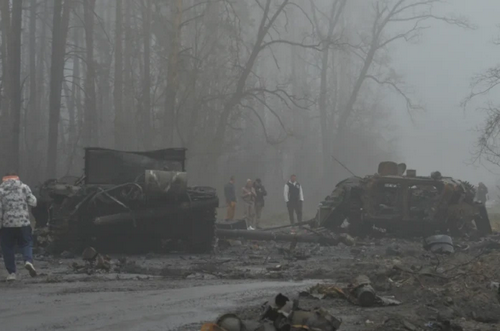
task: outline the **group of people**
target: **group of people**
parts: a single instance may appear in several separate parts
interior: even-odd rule
[[[242,189],[242,193],[241,197],[245,208],[244,210],[247,223],[248,229],[252,230],[259,229],[262,210],[265,204],[265,200],[264,197],[268,194],[260,178],[258,178],[254,181],[248,179]],[[224,189],[227,206],[227,210],[226,221],[234,220],[237,201],[234,176],[232,176]]]
[[[254,180],[248,179],[242,189],[241,197],[244,207],[244,213],[248,229],[251,230],[260,229],[260,222],[263,208],[265,204],[265,199],[267,192],[260,178]],[[295,225],[295,214],[299,223],[302,221],[302,206],[304,199],[302,187],[297,181],[296,175],[292,175],[284,187],[284,198],[287,208],[291,225]],[[234,220],[236,208],[237,200],[234,175],[224,187],[224,191],[227,207],[226,221]]]
[[[17,246],[21,250],[24,260],[24,267],[32,277],[38,275],[33,264],[32,245],[32,229],[30,220],[29,207],[35,207],[37,203],[37,199],[26,184],[22,183],[16,173],[10,173],[3,177],[0,186],[0,244],[2,251],[5,266],[8,272],[7,281],[12,281],[16,280],[16,273],[15,250]]]

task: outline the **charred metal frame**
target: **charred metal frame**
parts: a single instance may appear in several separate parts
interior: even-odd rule
[[[91,155],[95,153],[113,155],[111,154],[126,156],[128,155],[133,156],[141,156],[145,158],[143,162],[148,160],[153,161],[174,162],[178,162],[181,167],[181,171],[185,172],[186,153],[187,149],[183,148],[173,148],[142,152],[126,151],[112,150],[114,149],[97,148],[91,147],[93,148],[85,148],[84,164],[85,166],[84,173],[86,185],[90,185],[111,184],[108,182],[103,182],[92,180],[91,169],[93,169],[92,159]],[[141,169],[142,164],[137,164],[137,168]],[[149,169],[152,170],[164,170],[162,169]],[[121,182],[116,184],[122,184]]]

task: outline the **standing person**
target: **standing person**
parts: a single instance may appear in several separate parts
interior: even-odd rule
[[[487,199],[488,190],[484,183],[480,182],[478,185],[477,192],[477,200],[483,203],[484,203],[488,200]]]
[[[295,212],[297,216],[297,221],[300,223],[302,220],[302,206],[304,199],[303,191],[301,186],[296,180],[296,175],[291,175],[290,180],[285,184],[284,189],[284,197],[287,207],[289,213],[289,217],[291,225],[295,226],[294,213]]]
[[[29,210],[28,206],[35,207],[38,202],[29,187],[20,181],[19,177],[14,172],[3,177],[0,187],[0,242],[4,258],[5,266],[9,274],[6,281],[16,281],[15,247],[18,246],[22,251],[26,269],[33,278],[37,275],[36,270],[33,265],[32,250],[32,230],[30,222]]]
[[[236,195],[234,181],[235,183],[234,176],[231,176],[229,182],[225,185],[224,190],[225,197],[227,206],[227,210],[226,221],[230,221],[234,220],[235,215],[236,201]]]
[[[264,198],[267,194],[267,192],[262,184],[261,179],[257,178],[255,181],[254,185],[254,189],[256,194],[255,203],[256,225],[256,229],[260,229],[260,222],[262,210],[265,204],[264,199]]]
[[[255,203],[256,193],[254,189],[252,180],[248,179],[245,186],[242,189],[242,198],[245,204],[245,217],[247,222],[248,230],[255,230],[256,225],[255,224]]]

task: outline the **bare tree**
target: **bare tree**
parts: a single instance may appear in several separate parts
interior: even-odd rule
[[[141,117],[141,124],[142,122],[141,130],[143,137],[142,141],[145,148],[151,148],[152,144],[152,132],[153,130],[151,116],[151,74],[150,70],[151,52],[151,34],[152,0],[147,0],[143,9],[143,17],[142,15],[143,25],[144,69],[142,104],[143,107]]]
[[[94,51],[94,14],[96,0],[88,0],[83,1],[84,15],[85,38],[86,44],[86,57],[85,61],[86,65],[85,92],[85,105],[83,141],[85,146],[96,145],[98,141],[98,120],[96,95],[95,86],[95,74]]]
[[[500,108],[492,101],[487,101],[486,106],[481,106],[479,109],[487,114],[484,124],[480,127],[474,161],[479,163],[483,160],[497,166],[500,166]],[[486,70],[486,71],[476,75],[472,80],[471,85],[471,91],[462,102],[462,106],[465,110],[474,98],[486,97],[496,90],[500,85],[500,65],[497,65]],[[495,44],[500,45],[498,41]]]
[[[38,129],[40,121],[40,109],[37,108],[38,92],[37,81],[36,58],[37,49],[36,45],[37,27],[37,0],[31,0],[30,5],[29,36],[29,112],[27,116],[30,120],[26,122],[29,123],[29,140],[35,142],[38,138]],[[36,144],[28,144],[29,151],[28,151],[30,163],[31,165],[36,159]]]
[[[370,72],[379,53],[395,42],[402,40],[407,41],[411,41],[417,37],[425,27],[423,24],[430,20],[436,20],[461,27],[466,28],[470,28],[468,21],[463,17],[441,16],[434,14],[434,5],[445,2],[441,0],[397,0],[391,1],[380,0],[375,1],[373,10],[374,14],[371,30],[361,43],[353,46],[351,50],[354,55],[360,59],[362,65],[347,102],[339,117],[337,125],[337,135],[340,141],[345,131],[348,127],[348,120],[352,116],[355,104],[359,97],[362,86],[367,80],[371,80],[378,84],[392,88],[405,99],[408,111],[422,108],[416,104],[408,97],[395,78],[388,75],[379,76]],[[398,24],[404,25],[401,32],[391,35],[389,33],[390,27]]]
[[[51,70],[50,74],[49,119],[49,129],[47,161],[47,173],[49,178],[54,178],[57,174],[58,148],[59,132],[59,128],[61,113],[61,101],[62,85],[64,77],[65,55],[66,42],[69,28],[70,13],[73,5],[73,0],[59,0],[55,0],[54,4],[53,19],[52,42]]]
[[[305,47],[320,50],[320,45],[309,45],[302,43],[273,37],[270,31],[275,29],[279,17],[284,14],[287,6],[299,6],[290,0],[281,0],[276,4],[276,8],[273,12],[272,8],[276,1],[270,0],[266,0],[264,4],[258,1],[257,3],[262,12],[255,40],[249,49],[249,54],[247,59],[241,67],[241,71],[234,83],[233,91],[225,101],[216,127],[215,138],[213,142],[213,155],[216,157],[221,154],[224,143],[229,122],[228,121],[235,111],[239,106],[249,111],[258,117],[258,113],[251,106],[241,104],[247,98],[253,98],[258,102],[263,104],[266,110],[270,111],[278,120],[281,123],[280,119],[276,112],[268,105],[262,95],[265,94],[276,97],[286,104],[291,103],[298,106],[293,97],[286,90],[279,88],[273,89],[269,89],[263,86],[257,87],[247,88],[247,84],[249,77],[253,74],[253,70],[259,56],[265,50],[269,50],[272,45],[285,44],[298,47]],[[261,118],[260,123],[269,142],[273,142],[267,135],[264,123]]]
[[[319,104],[321,127],[322,148],[323,160],[323,175],[326,176],[329,168],[331,149],[330,136],[331,129],[329,120],[333,115],[328,116],[327,106],[328,80],[330,61],[330,51],[331,47],[324,47],[321,56],[321,72],[320,85]],[[333,40],[335,30],[339,22],[347,2],[347,0],[335,0],[331,5],[328,15],[325,15],[327,20],[327,28],[325,32],[320,20],[318,17],[318,12],[321,13],[314,1],[311,0],[311,12],[312,10],[315,26],[315,31],[320,40],[327,44],[331,44]]]
[[[1,21],[0,19],[2,38],[1,52],[2,66],[2,76],[3,100],[2,104],[3,128],[3,132],[8,132],[9,128],[8,122],[10,110],[10,81],[9,74],[10,76],[9,63],[9,54],[8,54],[10,42],[9,43],[11,26],[10,24],[11,20],[10,0],[0,0],[0,13]]]
[[[178,75],[179,65],[178,60],[181,44],[181,30],[183,7],[183,0],[175,0],[175,3],[171,4],[171,10],[173,19],[171,43],[170,48],[171,50],[168,59],[168,67],[166,87],[165,98],[165,107],[163,135],[166,144],[173,144],[176,116],[175,117],[177,92],[179,85],[178,79],[179,79]]]
[[[12,140],[10,148],[10,168],[19,171],[20,159],[20,146],[21,112],[22,97],[21,92],[21,45],[22,23],[22,8],[23,0],[13,1],[12,8],[12,13],[11,26],[9,40],[9,49],[8,53],[10,59],[9,64],[11,72],[9,77],[11,85],[10,90],[10,112],[12,129],[11,138]]]
[[[122,45],[123,37],[123,17],[122,0],[116,0],[115,35],[115,58],[114,81],[114,107],[115,113],[114,128],[115,146],[122,149],[125,148],[125,139],[123,135],[125,132],[125,127],[124,125],[125,119],[123,107],[123,49]]]
[[[137,129],[135,125],[137,115],[135,99],[135,91],[134,62],[133,64],[134,43],[132,27],[132,0],[125,0],[124,34],[125,41],[124,42],[124,83],[123,87],[124,91],[124,100],[123,111],[126,119],[124,125],[124,145],[134,149],[138,147],[136,136]]]
[[[22,1],[17,1],[12,3],[12,9],[9,0],[4,0],[0,3],[2,36],[2,81],[4,96],[4,100],[2,106],[2,132],[4,133],[2,139],[4,153],[3,157],[4,161],[4,165],[11,169],[19,170],[20,137],[22,93],[21,80],[21,45],[22,23]]]

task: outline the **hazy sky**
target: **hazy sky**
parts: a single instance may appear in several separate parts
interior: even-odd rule
[[[491,168],[497,171],[497,177],[483,167],[470,165],[473,150],[478,136],[476,130],[486,116],[471,106],[464,112],[459,104],[468,93],[471,76],[489,67],[500,63],[500,46],[493,46],[492,41],[499,31],[497,27],[500,22],[500,0],[453,0],[448,2],[445,12],[454,12],[467,16],[477,29],[470,31],[440,23],[432,23],[432,28],[425,31],[421,41],[415,45],[399,43],[393,53],[393,67],[404,76],[414,95],[426,108],[425,112],[415,115],[415,124],[412,124],[401,100],[394,96],[392,106],[400,127],[401,136],[400,147],[409,168],[415,168],[420,175],[428,175],[431,171],[438,170],[445,175],[450,175],[477,183],[478,181],[493,182],[500,178],[500,169]]]

